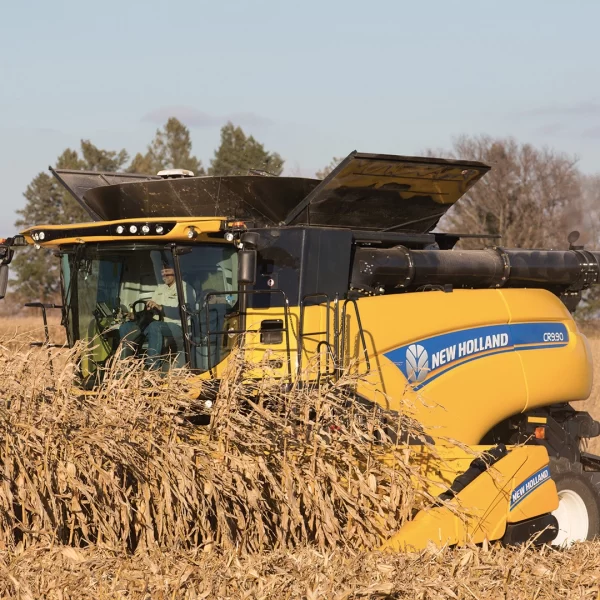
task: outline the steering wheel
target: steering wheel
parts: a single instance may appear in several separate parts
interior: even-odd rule
[[[113,324],[115,319],[113,312],[107,304],[103,302],[98,302],[95,307],[93,311],[93,315],[95,319],[98,333],[102,334],[106,330],[110,328]]]
[[[163,320],[162,316],[158,310],[154,309],[150,309],[147,307],[148,301],[141,299],[139,299],[132,303],[131,308],[134,316],[134,320],[142,330],[149,325],[153,318],[155,314],[159,315],[159,320]],[[139,305],[143,306],[139,311],[136,307]]]

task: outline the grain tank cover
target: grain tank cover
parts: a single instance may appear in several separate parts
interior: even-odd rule
[[[352,152],[286,217],[285,224],[304,224],[390,231],[400,231],[424,233],[432,230],[444,213],[491,168],[479,162]]]
[[[93,206],[88,205],[85,199],[85,195],[89,190],[101,187],[110,186],[138,181],[143,181],[157,179],[161,177],[141,174],[106,172],[62,169],[53,169],[51,166],[49,169],[55,177],[94,220],[103,220],[102,213],[95,210]]]
[[[152,179],[90,189],[84,194],[84,201],[88,208],[106,220],[161,217],[223,217],[251,221],[260,226],[278,225],[292,209],[318,185],[319,180],[288,177],[248,176],[208,177],[190,177],[170,179]]]
[[[308,225],[380,231],[396,231],[424,233],[432,230],[446,210],[489,170],[488,166],[478,162],[360,153],[352,152],[322,181],[307,178],[246,175],[242,176],[165,178],[146,175],[57,170],[53,172],[94,219],[108,221],[132,218],[221,217],[251,221],[257,226]]]

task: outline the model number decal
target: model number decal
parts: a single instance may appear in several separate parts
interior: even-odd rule
[[[560,332],[548,332],[544,334],[543,339],[544,342],[561,342],[565,340],[564,333]]]

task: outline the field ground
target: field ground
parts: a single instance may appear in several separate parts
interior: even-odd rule
[[[503,548],[496,545],[485,548],[467,548],[395,555],[373,552],[336,550],[324,553],[306,549],[289,552],[277,551],[241,557],[232,552],[154,552],[125,556],[101,549],[90,551],[71,548],[34,548],[5,561],[0,553],[0,598],[67,600],[106,600],[110,599],[147,600],[187,599],[308,600],[527,600],[597,600],[600,594],[600,543],[585,543],[565,551]]]

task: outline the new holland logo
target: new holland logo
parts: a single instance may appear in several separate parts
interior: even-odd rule
[[[491,356],[505,352],[550,350],[566,346],[570,342],[566,326],[562,323],[533,323],[500,324],[453,331],[412,342],[385,352],[385,357],[397,366],[415,390],[419,390],[450,370],[479,359],[487,360]]]
[[[532,475],[515,488],[511,493],[509,509],[510,511],[542,484],[551,479],[550,467],[546,466],[541,469]]]
[[[412,383],[422,381],[427,375],[429,371],[428,353],[422,345],[418,344],[412,344],[408,346],[406,353],[406,368],[408,381]]]

